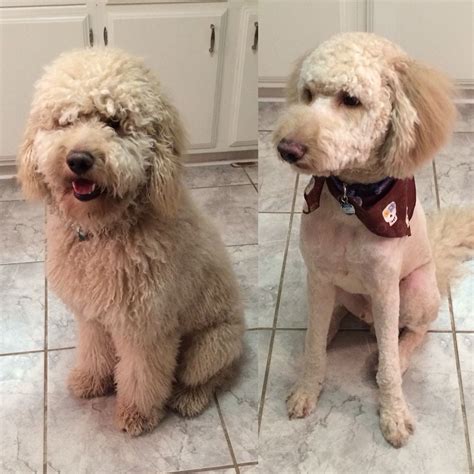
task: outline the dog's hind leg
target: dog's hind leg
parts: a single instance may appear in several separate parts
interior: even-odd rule
[[[168,406],[174,411],[185,417],[193,417],[198,415],[204,411],[212,400],[213,395],[216,390],[227,382],[235,372],[234,363],[230,366],[226,367],[209,379],[206,383],[195,386],[190,386],[186,385],[181,382],[177,382],[174,387],[172,396],[168,402]]]
[[[416,349],[420,346],[429,328],[429,324],[436,319],[438,313],[440,302],[440,296],[437,285],[434,264],[430,263],[417,269],[400,282],[400,324],[404,329],[400,337],[399,346],[400,365],[402,374],[407,370],[411,358]]]
[[[208,405],[215,390],[226,382],[234,370],[234,366],[242,352],[242,336],[244,327],[241,321],[235,322],[225,322],[184,338],[182,345],[182,350],[176,376],[177,380],[171,398],[168,403],[172,409],[187,417],[195,416],[203,411]]]
[[[202,330],[184,339],[182,343],[182,351],[180,355],[180,361],[177,373],[178,380],[188,386],[196,386],[204,384],[223,369],[229,366],[240,357],[242,350],[242,335],[244,331],[244,327],[241,321],[231,322],[224,322]]]
[[[337,334],[342,320],[348,312],[344,306],[339,305],[335,307],[333,312],[328,332],[327,341],[327,346],[329,346]]]
[[[114,390],[114,369],[116,362],[115,348],[110,336],[105,330],[102,325],[94,321],[86,321],[78,318],[79,336],[78,352],[77,356],[76,365],[69,375],[68,384],[69,388],[74,395],[81,398],[90,398],[105,395]]]

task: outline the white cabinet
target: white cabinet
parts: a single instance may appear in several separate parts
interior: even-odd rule
[[[257,129],[257,85],[258,63],[258,29],[257,12],[255,6],[249,5],[242,9],[240,22],[237,61],[232,93],[232,112],[229,141],[231,146],[254,145],[256,142],[255,130]]]
[[[144,58],[148,66],[157,73],[166,91],[179,111],[187,132],[191,149],[213,148],[216,142],[221,84],[222,67],[226,29],[226,4],[215,4],[171,5],[109,6],[106,10],[106,26],[109,46],[117,46]]]
[[[279,89],[284,85],[295,60],[306,51],[314,48],[334,34],[346,31],[370,31],[386,37],[399,44],[412,56],[441,68],[456,80],[459,85],[474,88],[474,42],[473,34],[474,4],[472,0],[333,0],[329,1],[287,0],[259,0],[259,21],[261,25],[261,46],[259,56],[259,86],[268,89],[274,88]]]
[[[407,2],[380,0],[373,0],[369,2],[368,16],[368,30],[386,37],[399,44],[411,55],[432,64],[445,71],[461,85],[474,87],[474,38],[473,33],[474,11],[474,3],[470,0],[445,1],[437,0],[414,0]]]
[[[60,53],[65,50],[86,46],[88,44],[89,28],[88,15],[85,7],[78,7],[67,6],[63,7],[17,8],[0,9],[0,60],[1,64],[0,85],[0,156],[7,157],[14,157],[20,142],[32,98],[34,82],[38,79],[44,66]]]
[[[12,163],[20,142],[33,93],[33,84],[40,77],[42,68],[61,52],[75,48],[89,46],[91,33],[95,47],[118,47],[144,58],[149,67],[157,73],[165,91],[179,110],[188,134],[193,161],[201,161],[256,158],[257,128],[256,96],[257,52],[251,49],[254,39],[256,16],[256,0],[165,1],[157,0],[0,0],[1,73],[0,78],[0,166]],[[234,151],[246,154],[233,155]]]

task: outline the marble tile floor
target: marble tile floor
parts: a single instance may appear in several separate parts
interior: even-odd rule
[[[296,175],[277,159],[271,145],[271,134],[283,106],[282,102],[264,102],[259,103],[259,280],[261,295],[258,362],[259,370],[259,470],[263,473],[400,473],[447,473],[452,474],[472,472],[472,455],[474,432],[473,347],[474,343],[473,282],[474,261],[465,262],[466,276],[452,289],[449,301],[444,301],[439,316],[404,377],[404,392],[416,422],[416,430],[406,447],[396,450],[384,441],[378,426],[376,384],[370,361],[376,346],[375,339],[361,323],[349,317],[345,319],[329,351],[327,381],[314,414],[303,420],[288,420],[284,401],[295,379],[295,372],[303,354],[306,323],[305,271],[298,247],[298,238],[302,204],[302,193],[309,178]],[[458,205],[470,206],[474,204],[473,182],[474,134],[473,124],[474,105],[460,107],[461,117],[452,140],[437,157],[434,165],[426,167],[417,176],[418,195],[428,213]]]
[[[241,283],[246,310],[245,358],[238,378],[228,391],[219,393],[210,407],[198,419],[186,420],[170,413],[152,434],[133,439],[117,430],[113,424],[114,396],[87,400],[77,400],[70,395],[66,387],[66,376],[74,361],[75,324],[72,316],[48,288],[44,273],[44,210],[42,205],[23,201],[14,180],[0,180],[0,473],[42,472],[80,473],[181,472],[253,472],[257,462],[257,363],[258,334],[257,253],[257,199],[256,166],[192,166],[186,169],[186,182],[195,200],[215,222],[221,232]]]

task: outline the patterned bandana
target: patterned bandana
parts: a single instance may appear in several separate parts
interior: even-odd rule
[[[355,214],[368,230],[377,235],[390,238],[402,237],[411,235],[410,228],[410,220],[413,214],[416,201],[416,190],[414,178],[402,179],[387,178],[376,183],[366,184],[347,184],[334,177],[329,178],[313,176],[304,191],[305,204],[303,212],[308,214],[319,208],[320,196],[325,182],[329,191],[340,204],[342,212],[348,215]]]

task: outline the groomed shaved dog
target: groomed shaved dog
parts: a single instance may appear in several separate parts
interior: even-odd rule
[[[288,107],[282,116],[274,136],[279,155],[298,172],[314,176],[305,192],[305,207],[300,230],[300,247],[307,269],[309,316],[303,367],[287,401],[289,417],[307,417],[314,409],[323,384],[326,368],[326,347],[336,333],[341,317],[349,311],[374,327],[379,351],[377,379],[380,397],[380,426],[385,439],[395,447],[404,445],[413,431],[414,424],[402,391],[402,376],[414,351],[421,343],[431,323],[437,316],[441,296],[446,295],[448,282],[459,272],[459,263],[470,255],[474,246],[474,218],[472,213],[454,210],[434,215],[428,232],[424,212],[416,195],[413,174],[423,164],[429,162],[451,134],[455,117],[451,83],[440,73],[412,59],[398,47],[385,39],[366,33],[346,33],[335,36],[304,56],[297,64],[288,84]]]
[[[237,286],[226,251],[215,229],[197,211],[181,181],[181,159],[184,148],[183,132],[176,110],[162,93],[160,83],[141,61],[119,50],[94,48],[63,54],[49,67],[37,85],[24,139],[18,158],[18,176],[27,197],[44,199],[47,204],[47,271],[49,284],[74,313],[80,331],[76,365],[69,376],[69,387],[74,395],[85,398],[101,396],[117,390],[117,426],[133,435],[152,430],[163,416],[166,404],[184,416],[195,416],[206,408],[215,390],[230,374],[242,351],[243,313]]]

